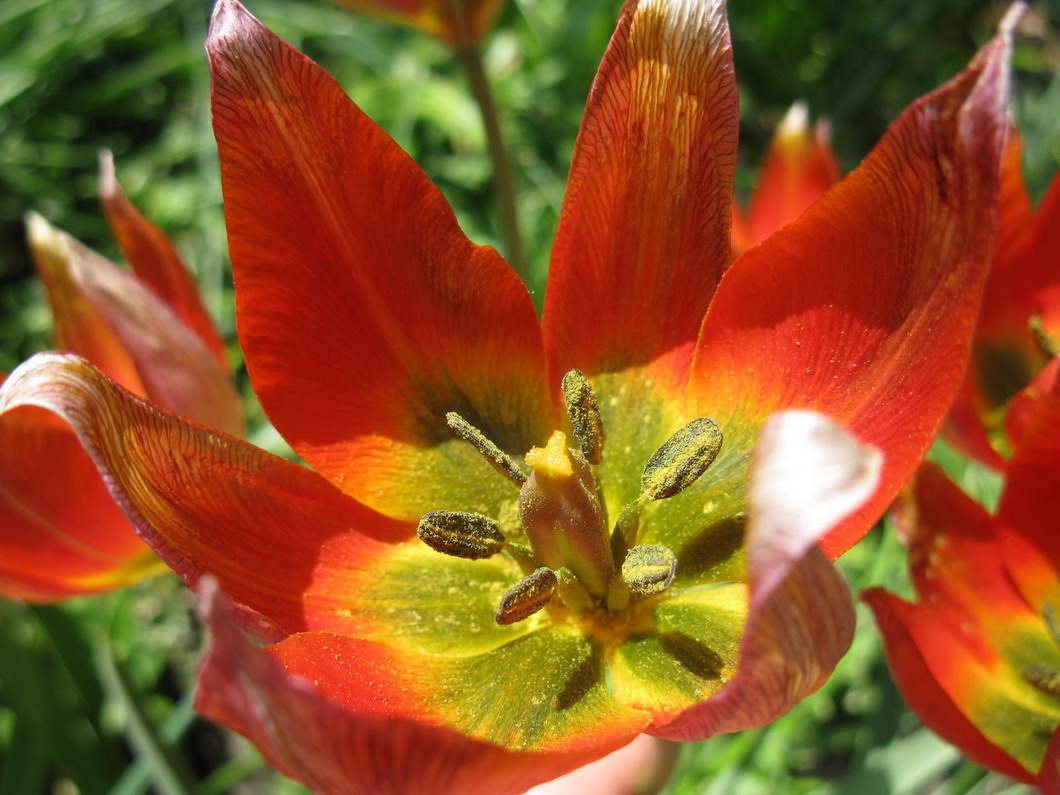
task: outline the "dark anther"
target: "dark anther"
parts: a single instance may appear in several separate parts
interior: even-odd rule
[[[1038,664],[1030,664],[1023,667],[1020,671],[1021,677],[1030,684],[1040,691],[1054,698],[1060,699],[1060,671],[1049,666]]]
[[[562,380],[562,387],[567,411],[574,434],[584,455],[589,463],[595,465],[601,463],[605,436],[596,395],[590,383],[581,371],[574,369],[565,374]]]
[[[474,513],[450,511],[435,511],[422,516],[417,529],[417,536],[427,545],[438,552],[465,559],[479,559],[488,558],[502,550],[505,539],[499,529],[498,523],[489,517]]]
[[[704,473],[720,452],[723,439],[721,430],[711,418],[696,418],[673,434],[652,456],[644,468],[641,479],[641,492],[647,497],[654,500],[666,499],[682,492]]]
[[[640,545],[630,549],[621,568],[621,577],[629,587],[632,594],[639,596],[648,596],[660,593],[672,585],[675,576],[677,561],[675,554],[669,548],[659,545]]]
[[[549,568],[541,567],[518,582],[504,594],[495,617],[496,622],[501,625],[508,625],[525,619],[542,609],[551,601],[558,583],[555,573]]]
[[[526,481],[528,476],[523,472],[513,458],[504,452],[480,431],[455,412],[449,412],[446,416],[448,426],[458,435],[470,444],[499,472],[513,482],[516,486],[520,486]]]

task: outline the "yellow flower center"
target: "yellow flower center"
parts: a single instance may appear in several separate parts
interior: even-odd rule
[[[650,501],[667,499],[685,490],[707,470],[722,448],[722,433],[712,419],[697,418],[678,430],[649,458],[640,478],[640,493],[623,509],[612,529],[602,499],[596,469],[603,459],[604,430],[594,390],[583,374],[576,370],[566,373],[562,382],[568,417],[578,447],[569,446],[567,433],[556,429],[543,447],[532,447],[523,458],[532,471],[528,476],[519,464],[455,412],[446,416],[450,428],[479,451],[493,467],[519,488],[519,519],[530,549],[511,542],[501,533],[499,523],[490,517],[465,512],[437,511],[424,515],[417,530],[421,540],[436,551],[467,559],[481,559],[504,553],[518,564],[524,575],[503,597],[495,619],[500,625],[521,621],[550,605],[564,615],[582,616],[578,621],[599,627],[630,622],[618,617],[638,602],[660,594],[673,584],[677,562],[674,552],[661,544],[637,545],[641,511]],[[638,610],[628,615],[633,622]]]

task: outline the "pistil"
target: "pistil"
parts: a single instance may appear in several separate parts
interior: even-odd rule
[[[519,501],[520,518],[534,554],[542,564],[553,569],[565,567],[571,570],[593,596],[604,599],[614,566],[611,555],[608,529],[603,508],[597,496],[598,489],[590,466],[582,452],[567,448],[565,433],[555,431],[544,448],[533,448],[526,454],[526,461],[534,470],[521,489]]]

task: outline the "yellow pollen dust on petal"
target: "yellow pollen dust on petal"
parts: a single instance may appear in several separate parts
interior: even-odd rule
[[[573,474],[573,467],[568,451],[565,433],[557,430],[553,432],[545,447],[541,448],[535,447],[531,448],[525,456],[526,463],[533,468],[538,476],[554,480],[560,480],[570,478]]]

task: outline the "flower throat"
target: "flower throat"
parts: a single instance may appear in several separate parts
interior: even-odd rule
[[[497,521],[485,515],[458,511],[435,511],[422,516],[416,535],[435,551],[466,559],[484,559],[500,553],[512,559],[525,575],[503,595],[495,619],[501,625],[516,623],[553,604],[579,614],[587,611],[622,612],[633,602],[665,592],[674,581],[678,559],[672,550],[659,544],[636,545],[642,509],[651,501],[667,499],[684,491],[710,467],[722,448],[722,432],[712,418],[696,418],[677,431],[650,457],[641,474],[639,493],[623,510],[612,528],[609,523],[596,470],[603,459],[605,435],[596,395],[588,379],[576,369],[563,376],[562,385],[567,414],[577,447],[568,446],[565,432],[554,431],[544,447],[533,447],[525,456],[530,474],[475,427],[453,411],[447,415],[447,425],[465,441],[472,445],[496,470],[520,490],[518,502],[519,518],[530,548],[506,540]]]

